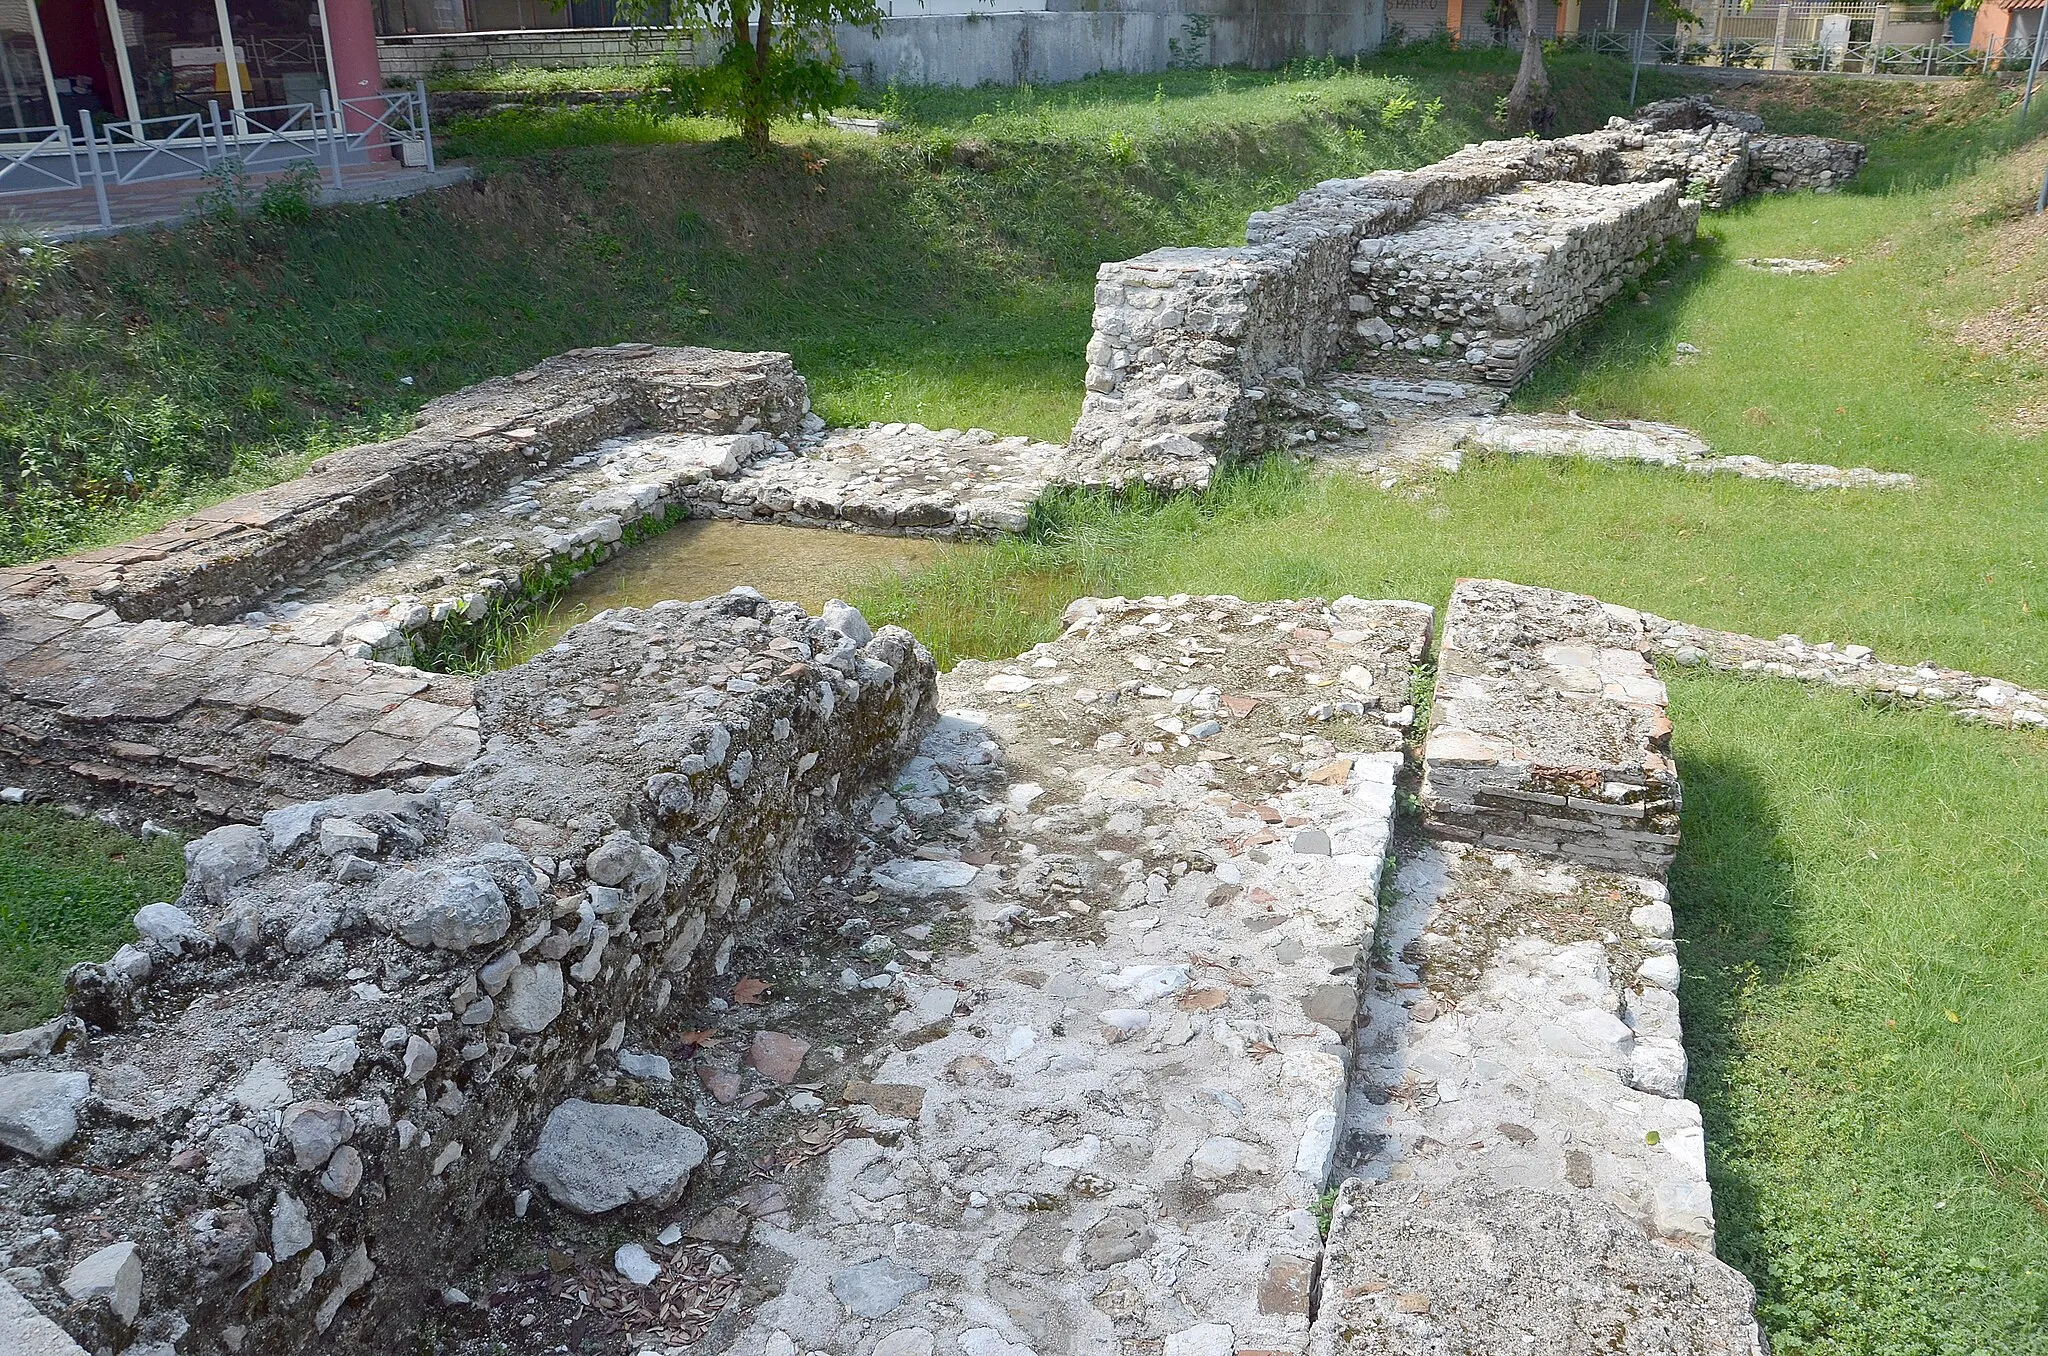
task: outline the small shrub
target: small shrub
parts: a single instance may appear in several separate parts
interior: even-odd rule
[[[1379,113],[1382,126],[1389,128],[1396,127],[1410,114],[1416,111],[1420,105],[1412,95],[1402,91],[1391,95]]]
[[[320,172],[313,163],[300,163],[263,185],[256,204],[256,211],[264,220],[281,225],[297,225],[310,220],[319,190]]]
[[[232,220],[250,207],[253,200],[250,172],[246,163],[240,156],[224,158],[207,169],[201,177],[210,185],[194,198],[193,208],[195,215],[220,220]]]

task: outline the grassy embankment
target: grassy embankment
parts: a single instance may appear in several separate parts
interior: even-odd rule
[[[1063,91],[933,98],[927,123],[877,145],[812,133],[772,170],[732,165],[693,128],[603,110],[501,117],[468,133],[478,155],[512,154],[476,200],[325,219],[309,238],[173,245],[167,273],[116,252],[54,264],[56,292],[128,300],[132,307],[59,333],[37,380],[9,392],[47,391],[80,429],[157,373],[171,430],[193,410],[223,412],[219,446],[249,447],[251,475],[302,452],[312,418],[355,430],[438,390],[571,343],[644,336],[794,347],[834,419],[891,416],[1059,436],[1074,409],[1093,263],[1162,242],[1229,239],[1249,210],[1341,168],[1424,160],[1471,136],[1506,78],[1418,66],[1407,76],[1448,103],[1436,129],[1379,127],[1383,74],[1209,92],[1200,76],[1097,86],[1094,107],[1068,108]],[[1523,404],[1685,422],[1731,452],[1912,470],[1928,482],[1917,494],[1822,494],[1637,470],[1493,461],[1401,496],[1271,466],[1236,478],[1203,504],[1072,504],[1039,540],[976,552],[862,601],[951,654],[1003,654],[1042,636],[1073,593],[1214,590],[1264,597],[1338,591],[1441,600],[1458,574],[1492,574],[1577,588],[1709,624],[1849,639],[2048,685],[2048,496],[2043,496],[2041,359],[1958,346],[1965,319],[2023,314],[2048,275],[2041,230],[2018,219],[2041,173],[2042,147],[1971,173],[1979,154],[2001,147],[1984,88],[1843,85],[1767,116],[1874,135],[1878,157],[1857,193],[1762,202],[1712,220],[1699,253],[1641,306],[1622,305],[1529,386]],[[2048,1352],[2048,1144],[2048,744],[1781,685],[1683,674],[1672,685],[1688,823],[1676,876],[1687,1024],[1727,1256],[1757,1281],[1778,1351],[1977,1354]],[[1772,278],[1731,267],[1743,255],[1839,255],[1851,262],[1831,278]],[[558,136],[660,142],[636,150],[530,151]],[[0,911],[33,922],[51,896],[6,891]],[[39,508],[42,539],[53,544],[78,517]],[[272,341],[249,348],[206,336],[211,309],[232,334]],[[1327,108],[1366,113],[1362,148]],[[257,378],[288,401],[238,405]],[[89,386],[66,386],[64,354],[82,356]],[[1612,90],[1613,68],[1587,67],[1584,88]],[[171,351],[185,335],[201,339],[202,362]],[[1679,340],[1706,350],[1698,362],[1672,363]],[[473,232],[458,252],[441,242],[451,224]]]

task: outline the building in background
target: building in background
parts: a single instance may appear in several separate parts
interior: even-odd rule
[[[1968,44],[1979,51],[2031,54],[2036,43],[2044,37],[2044,23],[2048,23],[2048,0],[1984,0],[1974,14],[1967,35]]]
[[[129,126],[135,140],[148,140],[150,126],[169,130],[170,121],[217,111],[230,127],[281,122],[274,110],[318,105],[323,93],[332,104],[376,94],[381,86],[371,0],[0,0],[0,145],[26,142],[34,129],[79,128],[81,111],[90,114],[94,126]]]

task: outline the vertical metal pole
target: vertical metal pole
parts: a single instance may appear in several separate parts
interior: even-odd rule
[[[329,92],[323,89],[319,95],[319,109],[335,188],[339,190],[342,186],[342,172],[340,152],[340,118],[330,99]]]
[[[2029,72],[2019,118],[2023,124],[2029,115],[2031,100],[2042,64],[2044,47],[2048,47],[2048,42],[2044,42],[2044,34],[2048,34],[2048,10],[2044,10],[2037,20]]]
[[[112,223],[110,207],[101,172],[96,135],[89,109],[80,109],[79,114],[81,129],[86,142],[100,224],[103,229],[111,229]]]
[[[210,98],[207,102],[207,127],[211,153],[215,159],[225,160],[227,154],[226,144],[221,123],[218,100]]]
[[[1632,112],[1636,106],[1643,49],[1650,12],[1650,0],[1644,0],[1644,7],[1635,47],[1629,103],[1629,108]]]
[[[419,125],[425,148],[426,169],[429,174],[436,172],[436,163],[431,130],[427,98],[427,90],[423,79],[417,79],[414,87],[419,106]]]

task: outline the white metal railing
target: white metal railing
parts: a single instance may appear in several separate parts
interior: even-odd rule
[[[53,126],[8,129],[6,142],[0,145],[0,196],[78,189],[87,183],[81,160],[68,128]]]
[[[112,227],[112,205],[108,191],[138,184],[216,176],[229,161],[257,174],[293,164],[323,164],[337,189],[342,186],[345,162],[360,163],[376,150],[389,148],[407,165],[434,171],[435,161],[424,81],[412,88],[335,102],[323,91],[316,102],[224,109],[214,100],[202,111],[157,118],[96,121],[90,111],[80,110],[78,128],[56,126],[8,130],[0,135],[0,196],[91,188],[102,228]]]
[[[1680,33],[1642,36],[1640,60],[1646,64],[1664,63],[1779,71],[1941,76],[1970,76],[2001,71],[2025,71],[2032,55],[2032,41],[2013,41],[1994,51],[1965,48],[1942,42],[1907,44],[1877,41],[1829,43],[1814,41],[1784,42],[1735,36]],[[1577,39],[1595,51],[1628,58],[1637,52],[1638,35],[1632,32],[1600,31]]]

